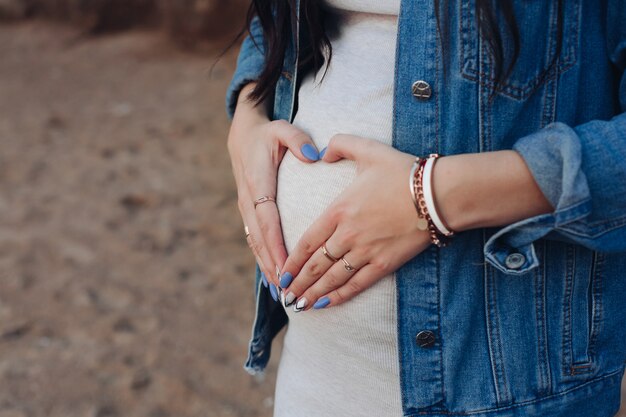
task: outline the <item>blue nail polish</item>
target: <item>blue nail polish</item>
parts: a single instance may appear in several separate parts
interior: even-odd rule
[[[278,292],[276,286],[272,283],[269,284],[270,293],[273,299],[277,302],[278,300]]]
[[[264,287],[267,288],[269,284],[267,279],[266,275],[262,272],[261,276]]]
[[[315,309],[322,309],[326,307],[330,304],[330,299],[327,297],[323,297],[316,302],[313,307]]]
[[[288,287],[291,283],[293,281],[293,277],[291,273],[287,272],[285,272],[280,279],[280,285],[283,289]]]
[[[308,159],[312,161],[316,161],[319,160],[319,153],[315,148],[313,145],[307,143],[302,146],[301,149],[302,154]]]
[[[327,150],[327,147],[326,147],[324,148],[323,148],[321,152],[319,154],[319,159],[322,159],[324,156]]]

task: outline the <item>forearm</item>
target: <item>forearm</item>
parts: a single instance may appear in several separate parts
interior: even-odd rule
[[[266,99],[265,102],[257,103],[249,98],[250,93],[254,90],[256,83],[251,81],[242,88],[237,99],[234,115],[234,117],[253,117],[265,119],[268,119],[269,105],[269,100]]]
[[[533,216],[555,210],[542,193],[523,159],[516,151],[508,150],[491,152],[453,155],[441,157],[434,166],[433,177],[433,192],[438,213],[453,231],[460,231],[483,227],[494,227],[506,225]]]

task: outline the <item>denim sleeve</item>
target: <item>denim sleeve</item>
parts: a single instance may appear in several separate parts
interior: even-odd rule
[[[239,54],[237,62],[237,66],[226,93],[226,109],[228,117],[232,120],[240,91],[247,84],[258,79],[265,65],[265,44],[263,36],[263,31],[258,16],[252,20],[250,27],[250,32],[243,42]]]
[[[512,148],[522,156],[543,193],[555,208],[552,213],[542,214],[513,223],[497,231],[484,245],[485,260],[504,273],[515,275],[525,273],[540,265],[532,242],[542,237],[581,245],[593,250],[608,252],[626,251],[626,76],[624,72],[626,65],[626,26],[621,23],[626,17],[623,7],[609,15],[609,49],[612,61],[622,72],[619,94],[622,113],[607,121],[596,120],[574,127],[559,123],[554,123],[535,133],[517,140]],[[612,2],[617,6],[622,2]]]

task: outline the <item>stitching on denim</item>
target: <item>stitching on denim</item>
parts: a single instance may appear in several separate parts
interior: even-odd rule
[[[437,312],[438,316],[439,350],[440,363],[439,365],[440,377],[441,395],[441,399],[443,402],[447,398],[444,381],[445,382],[443,366],[444,362],[443,355],[443,332],[441,328],[442,324],[441,313],[441,289],[440,252],[440,248],[436,247],[437,265]]]
[[[550,379],[549,372],[549,365],[547,339],[545,301],[545,250],[546,242],[541,241],[537,243],[541,245],[542,258],[541,262],[543,266],[541,270],[537,267],[534,274],[535,282],[535,306],[538,338],[537,343],[537,350],[538,368],[540,387],[540,392],[549,392]]]
[[[485,299],[484,305],[485,311],[485,323],[487,335],[487,344],[491,366],[491,370],[494,387],[496,398],[496,403],[498,403],[500,397],[499,390],[494,362],[494,353],[492,348],[491,337],[489,302],[489,277],[489,268],[487,263],[485,263],[483,270],[484,300]],[[486,229],[482,229],[483,241],[483,247],[486,240]]]
[[[586,223],[586,226],[591,229],[597,229],[604,225],[600,230],[593,232],[586,233],[582,231],[575,225],[568,226],[576,220],[567,223],[562,229],[569,234],[581,237],[594,239],[614,230],[626,225],[626,215],[617,218],[605,220],[601,220],[590,223]],[[586,216],[581,216],[582,218]]]
[[[589,325],[587,332],[586,360],[581,362],[575,362],[573,349],[572,310],[573,291],[570,287],[569,296],[569,305],[568,326],[569,330],[567,343],[569,344],[569,351],[564,349],[563,364],[563,376],[568,377],[592,373],[595,371],[595,364],[594,360],[597,337],[601,323],[603,312],[603,308],[601,296],[602,291],[601,272],[604,259],[604,254],[593,250],[590,270],[588,274],[589,279],[588,283],[587,302],[592,302],[592,307],[587,309],[587,318]],[[570,244],[567,248],[571,247],[573,252],[572,261],[572,278],[571,287],[575,285],[574,281],[576,274],[576,270],[575,261],[578,250],[576,246]],[[569,353],[569,357],[567,359],[565,353]]]
[[[595,362],[595,356],[598,334],[600,333],[604,312],[603,297],[602,299],[603,289],[603,280],[602,269],[604,265],[605,257],[604,253],[596,251],[592,268],[593,268],[592,295],[592,314],[591,329],[589,343],[589,355],[591,363]]]
[[[623,366],[621,369],[596,378],[594,378],[584,383],[560,392],[547,396],[502,407],[489,408],[468,412],[441,412],[438,414],[456,416],[471,416],[482,413],[493,413],[516,409],[551,400],[561,397],[585,388],[590,385],[598,384],[604,380],[613,378],[619,375],[620,377],[624,370]],[[421,413],[410,415],[408,417],[415,417],[422,416],[429,412]],[[621,378],[615,382],[615,385],[621,385]]]
[[[565,284],[563,299],[563,319],[562,342],[562,375],[567,376],[571,374],[570,366],[572,362],[573,350],[571,337],[572,331],[571,326],[572,316],[572,305],[573,279],[575,268],[575,247],[571,244],[566,244],[566,265]]]
[[[506,371],[504,367],[503,349],[501,339],[499,314],[497,304],[496,274],[494,269],[488,267],[486,273],[486,288],[487,292],[486,297],[488,342],[492,356],[492,371],[494,375],[497,395],[496,400],[496,404],[507,404],[511,401],[510,392],[506,376]]]
[[[545,350],[547,384],[546,385],[546,393],[552,393],[552,373],[550,363],[550,350],[548,334],[548,330],[547,291],[547,256],[549,241],[543,241],[542,260],[543,286],[543,291],[542,295],[543,299],[543,312],[545,320],[544,330]]]
[[[578,60],[578,45],[580,41],[579,33],[580,29],[580,3],[578,2],[572,6],[573,10],[572,13],[574,17],[571,21],[567,35],[563,40],[566,50],[561,51],[562,55],[555,68],[548,67],[552,59],[547,59],[543,68],[523,86],[509,81],[495,91],[505,96],[518,100],[523,100],[529,97],[540,87],[551,80],[566,72],[576,64]],[[465,43],[462,38],[461,47],[461,73],[462,77],[478,83],[487,88],[495,89],[495,81],[492,76],[493,74],[471,68],[467,70],[466,65],[472,59],[468,56],[473,49],[466,50]],[[556,30],[556,14],[553,7],[551,14],[549,37],[549,44],[553,41],[554,30]],[[472,22],[462,11],[459,18],[460,20],[461,33],[467,30],[465,26]],[[555,50],[551,53],[548,52],[549,58],[553,58]],[[547,49],[551,51],[552,45]]]

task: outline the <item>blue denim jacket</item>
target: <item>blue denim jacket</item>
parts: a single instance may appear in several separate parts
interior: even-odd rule
[[[531,217],[500,228],[475,229],[458,234],[451,245],[442,249],[432,245],[397,271],[398,334],[402,401],[405,416],[543,416],[592,417],[613,416],[619,408],[621,379],[626,358],[626,1],[565,0],[562,48],[557,47],[557,1],[515,1],[515,10],[522,36],[522,51],[512,74],[490,100],[494,79],[493,65],[477,30],[474,0],[440,2],[447,8],[444,35],[439,35],[433,1],[403,0],[399,20],[395,73],[393,147],[417,156],[437,152],[443,155],[513,149],[523,157],[544,194],[555,208],[554,212]],[[251,372],[262,371],[268,362],[273,337],[286,323],[286,315],[263,288],[256,273],[257,311],[246,369]],[[227,95],[227,109],[231,117],[241,86],[257,78],[263,66],[265,45],[260,25],[254,20],[250,36],[243,43],[235,73]],[[298,24],[275,93],[273,118],[293,120],[298,76],[296,55],[306,33]],[[413,96],[412,86],[417,79],[429,82],[433,95],[426,101]],[[436,336],[436,345],[422,349],[414,338],[420,330],[431,330]]]

